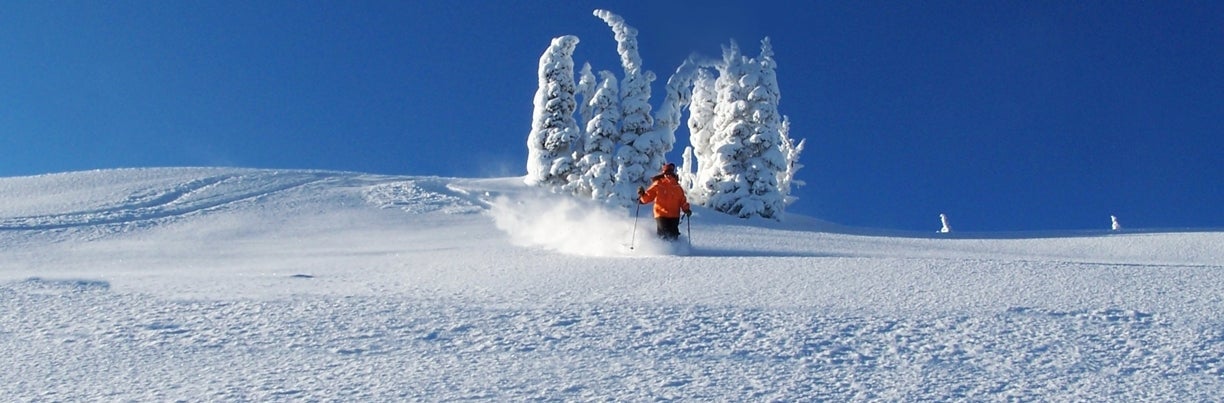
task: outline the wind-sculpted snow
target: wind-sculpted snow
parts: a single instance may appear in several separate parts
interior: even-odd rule
[[[196,168],[97,171],[0,180],[0,396],[13,401],[383,401],[488,400],[638,401],[653,400],[744,401],[1214,401],[1224,393],[1224,232],[1106,232],[973,238],[970,234],[883,236],[860,230],[848,234],[817,220],[795,216],[784,222],[734,219],[699,207],[682,242],[694,245],[688,253],[659,247],[648,208],[642,208],[635,233],[633,212],[583,202],[524,185],[521,178],[470,179],[366,175],[355,173]]]

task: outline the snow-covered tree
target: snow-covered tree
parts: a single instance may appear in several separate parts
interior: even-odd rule
[[[565,181],[563,189],[579,195],[589,196],[589,186],[581,182],[582,176],[590,169],[589,164],[594,160],[585,158],[587,145],[586,144],[590,137],[587,128],[594,117],[591,108],[591,101],[596,90],[597,81],[589,63],[585,63],[579,74],[575,95],[583,99],[578,105],[579,116],[578,125],[580,131],[578,139],[570,146],[573,150],[571,158],[574,164]]]
[[[776,75],[777,64],[773,57],[772,45],[768,37],[761,42],[761,53],[757,60],[761,74],[760,96],[756,102],[758,114],[758,127],[760,132],[766,134],[771,140],[776,133],[777,138],[776,143],[781,159],[770,161],[769,169],[774,171],[777,183],[777,188],[784,206],[795,201],[791,194],[792,185],[802,185],[803,181],[793,181],[794,174],[804,165],[797,162],[806,142],[802,140],[797,144],[789,137],[790,123],[788,118],[780,113],[778,109],[781,98],[781,94]]]
[[[638,51],[637,30],[626,23],[622,17],[606,10],[595,10],[594,15],[602,20],[613,30],[624,71],[624,77],[621,82],[620,105],[622,115],[620,145],[615,157],[617,166],[615,198],[621,203],[627,205],[632,204],[637,187],[648,184],[649,174],[661,166],[666,152],[670,150],[673,144],[665,142],[660,136],[649,134],[655,129],[649,101],[651,91],[650,86],[656,77],[651,71],[643,71],[641,59]]]
[[[692,92],[693,83],[698,74],[700,67],[695,57],[690,57],[682,63],[668,80],[665,87],[666,91],[665,99],[655,114],[655,127],[661,139],[674,145],[675,139],[674,133],[679,126],[681,121],[683,109],[689,106]]]
[[[583,69],[580,71],[578,84],[576,88],[576,95],[582,97],[582,101],[579,105],[579,114],[580,118],[579,123],[580,128],[584,129],[589,125],[589,121],[593,118],[593,113],[591,110],[591,100],[597,88],[598,82],[589,63],[584,63]]]
[[[618,102],[617,78],[610,72],[601,70],[599,85],[590,95],[585,105],[591,116],[587,122],[584,156],[577,162],[582,171],[581,178],[572,182],[567,186],[572,193],[598,200],[608,200],[614,190],[615,168],[613,153],[620,135],[619,127],[620,113]]]
[[[740,217],[754,215],[769,218],[779,219],[784,211],[786,195],[777,181],[789,169],[781,133],[782,116],[777,109],[781,98],[776,78],[776,66],[769,37],[762,41],[760,55],[754,60],[750,61],[750,73],[756,73],[755,87],[750,87],[748,98],[749,120],[753,132],[744,144],[742,157],[746,158],[747,178],[751,189],[748,203],[741,200],[740,204],[746,208],[737,212]]]
[[[795,173],[804,166],[799,161],[799,157],[805,146],[806,139],[801,140],[797,143],[789,136],[790,130],[790,120],[784,115],[780,130],[782,151],[787,161],[787,169],[783,172],[779,173],[778,182],[779,190],[785,197],[785,204],[789,205],[798,199],[791,195],[792,186],[800,186],[805,185],[803,181],[794,179]]]
[[[714,157],[715,172],[710,180],[702,184],[710,195],[707,205],[719,211],[742,217],[761,217],[779,219],[785,208],[784,195],[779,191],[778,182],[779,173],[786,171],[787,161],[782,152],[780,129],[781,118],[777,111],[779,95],[773,69],[772,51],[767,38],[762,44],[762,54],[757,60],[742,56],[734,43],[724,50],[724,62],[719,68],[720,76],[716,81],[717,101],[712,142],[716,151]]]
[[[686,168],[686,173],[692,168],[694,173],[691,183],[686,185],[690,202],[694,204],[703,205],[707,203],[710,193],[705,185],[711,182],[715,172],[714,163],[716,150],[712,146],[711,140],[714,135],[714,127],[715,111],[717,104],[717,94],[715,86],[715,73],[709,69],[703,68],[698,70],[693,82],[690,100],[688,126],[690,138],[690,145],[692,157],[696,160],[696,167]]]
[[[946,214],[942,213],[939,215],[942,227],[938,232],[941,233],[950,233],[951,229]]]
[[[526,183],[533,185],[550,186],[562,186],[573,173],[573,147],[581,133],[573,116],[576,108],[575,89],[572,54],[579,41],[575,36],[568,35],[553,39],[550,46],[541,57],[538,70],[539,85],[535,96],[532,128],[527,140],[528,152]]]
[[[650,84],[655,78],[654,74],[648,71],[643,74],[627,75],[622,83],[621,94],[621,109],[622,117],[620,146],[616,154],[617,171],[616,175],[617,187],[616,193],[628,204],[632,203],[637,187],[648,184],[650,175],[662,166],[666,152],[670,150],[672,144],[666,144],[652,133],[654,129],[653,119],[649,113],[651,108],[648,102],[650,95]]]
[[[1111,221],[1111,230],[1116,231],[1118,231],[1122,229],[1121,225],[1118,220],[1116,216],[1112,215],[1110,215]]]
[[[735,202],[742,195],[747,195],[747,185],[744,176],[743,161],[737,157],[740,153],[741,139],[747,138],[749,129],[747,119],[746,91],[743,87],[743,81],[749,78],[737,45],[733,41],[731,46],[724,48],[724,62],[718,66],[719,76],[715,81],[716,101],[714,118],[710,129],[712,133],[710,140],[713,152],[708,161],[698,162],[710,164],[711,174],[702,182],[697,185],[703,188],[698,191],[709,196],[704,205],[720,211],[730,213]]]
[[[690,195],[689,200],[691,204],[699,205],[691,196],[691,190],[696,182],[696,176],[694,172],[695,166],[693,146],[686,147],[682,155],[682,162],[678,170],[679,183],[686,194]]]

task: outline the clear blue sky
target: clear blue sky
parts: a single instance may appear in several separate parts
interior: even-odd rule
[[[750,55],[766,35],[773,40],[783,98],[779,109],[792,119],[792,137],[808,139],[797,202],[789,210],[848,225],[925,231],[939,229],[937,214],[948,213],[956,230],[998,231],[1106,228],[1113,213],[1128,227],[1224,228],[1224,2],[1212,1],[844,1],[738,1],[706,6],[661,2],[503,1],[5,1],[0,9],[0,177],[103,168],[170,166],[225,166],[343,170],[375,173],[474,177],[523,175],[538,59],[552,37],[569,34],[582,38],[574,61],[620,72],[612,32],[590,11],[609,8],[638,29],[644,66],[659,75],[652,104],[659,105],[665,79],[691,51],[718,57],[722,45],[735,38]]]

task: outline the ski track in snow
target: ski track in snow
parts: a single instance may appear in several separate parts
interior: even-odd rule
[[[190,180],[167,189],[138,189],[121,201],[94,209],[57,214],[22,217],[11,217],[0,219],[0,231],[27,230],[49,230],[120,224],[127,226],[141,226],[153,221],[159,221],[225,207],[231,204],[247,201],[316,182],[323,178],[322,174],[301,172],[288,174],[274,173],[259,173],[220,175]]]
[[[594,245],[626,243],[634,215],[570,202],[537,203],[544,195],[514,179],[466,179],[383,176],[328,172],[221,169],[162,169],[102,171],[0,180],[0,349],[0,395],[14,401],[551,400],[878,401],[883,400],[1210,401],[1224,395],[1224,344],[1221,233],[1106,234],[1068,238],[980,239],[901,238],[821,232],[802,226],[743,222],[698,210],[689,257],[652,239],[649,217],[640,217],[635,251]]]

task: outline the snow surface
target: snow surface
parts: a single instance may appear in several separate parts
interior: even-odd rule
[[[734,219],[699,208],[682,243],[670,246],[652,238],[653,225],[644,208],[633,235],[634,214],[528,189],[519,178],[481,179],[382,176],[353,173],[203,168],[98,171],[0,179],[0,396],[12,401],[237,400],[648,400],[680,398],[725,401],[981,400],[1202,401],[1224,397],[1224,233],[1115,231],[1036,234],[871,234],[792,214],[784,224]]]

